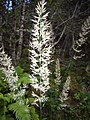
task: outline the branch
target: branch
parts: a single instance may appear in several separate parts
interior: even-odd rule
[[[23,29],[23,32],[26,32],[31,33],[31,30],[27,29]],[[18,33],[19,33],[21,29],[19,29],[15,31],[17,32]]]
[[[66,29],[66,26],[65,26],[57,42],[55,42],[53,46],[51,47],[53,47],[57,44],[58,44],[62,37]]]
[[[62,25],[66,23],[70,20],[74,18],[78,5],[78,3],[77,1],[75,8],[73,12],[73,15],[66,20],[62,22],[62,23],[57,26],[56,26],[54,30],[55,30]]]

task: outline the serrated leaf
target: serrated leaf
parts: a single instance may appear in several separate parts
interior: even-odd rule
[[[14,103],[10,105],[9,106],[9,110],[14,111],[15,115],[18,120],[31,120],[31,117],[28,111],[28,110],[27,106],[23,104],[19,104],[17,101],[16,103]]]

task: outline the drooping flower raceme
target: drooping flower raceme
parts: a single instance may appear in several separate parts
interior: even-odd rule
[[[74,57],[73,57],[75,60],[79,58],[83,58],[82,57],[86,55],[84,53],[83,55],[81,48],[84,43],[85,45],[85,43],[87,40],[87,34],[89,34],[90,32],[90,16],[89,16],[84,23],[81,28],[81,33],[79,33],[79,37],[81,37],[77,40],[76,40],[72,47],[73,47],[73,49],[75,52]]]
[[[32,31],[32,41],[30,43],[30,59],[32,64],[31,64],[30,68],[32,71],[32,83],[31,85],[38,91],[40,91],[40,96],[36,95],[35,95],[34,91],[32,95],[36,97],[36,101],[42,102],[46,101],[47,98],[45,96],[46,91],[50,88],[49,83],[49,78],[50,72],[48,68],[49,63],[50,65],[50,61],[52,50],[51,50],[52,48],[51,43],[52,45],[52,35],[51,24],[47,21],[48,13],[47,11],[46,13],[46,9],[45,7],[46,3],[45,0],[41,0],[43,1],[39,2],[36,8],[36,14],[37,14],[32,21],[34,22],[34,27]]]

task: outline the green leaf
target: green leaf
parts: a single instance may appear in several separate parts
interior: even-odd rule
[[[77,100],[80,100],[81,96],[82,95],[78,92],[79,93],[75,93],[74,96]]]
[[[0,100],[1,98],[4,102],[5,101],[9,103],[10,101],[10,97],[7,95],[3,95],[1,92],[0,95]]]
[[[22,73],[24,74],[20,77],[19,82],[22,83],[27,84],[31,83],[31,81],[28,73]]]
[[[27,106],[23,104],[19,104],[18,102],[14,103],[13,102],[10,106],[9,104],[9,110],[14,111],[16,118],[16,119],[21,120],[31,120],[31,117],[28,111],[28,110]]]
[[[35,114],[35,108],[33,106],[30,108],[30,112],[33,114]]]
[[[0,120],[6,120],[6,116],[4,115],[0,115]]]
[[[30,107],[30,111],[32,120],[39,120],[39,117],[37,113],[36,115],[35,108],[33,107],[34,106]]]
[[[29,98],[28,101],[29,99],[29,103],[33,103],[34,102],[34,98]]]
[[[19,66],[18,65],[15,69],[17,73],[18,76],[20,77],[23,73],[24,70]]]

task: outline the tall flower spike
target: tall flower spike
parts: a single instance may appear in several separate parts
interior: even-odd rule
[[[73,49],[75,52],[74,57],[73,57],[75,60],[79,58],[81,58],[86,55],[81,53],[83,51],[79,48],[84,44],[85,44],[85,43],[87,39],[86,35],[89,33],[90,33],[90,15],[86,20],[82,26],[81,30],[83,31],[79,34],[80,38],[81,39],[76,40],[76,41],[73,45]]]
[[[43,102],[47,100],[47,98],[45,96],[46,91],[50,88],[49,83],[49,78],[50,72],[48,68],[48,64],[49,65],[51,61],[50,61],[52,50],[51,51],[52,47],[51,48],[52,44],[52,39],[53,41],[52,37],[53,33],[52,35],[51,24],[47,21],[48,13],[47,11],[46,13],[46,6],[45,8],[46,3],[45,0],[41,0],[43,1],[38,2],[38,4],[36,8],[36,14],[38,15],[34,16],[34,20],[32,20],[34,23],[34,27],[32,31],[32,41],[30,43],[30,58],[32,65],[31,64],[30,68],[32,71],[32,83],[31,85],[38,91],[40,91],[40,96],[38,96],[38,100],[39,102]],[[35,96],[35,93],[31,94]],[[37,102],[37,98],[36,96],[36,100]]]
[[[66,81],[63,87],[62,94],[61,92],[60,100],[62,103],[62,107],[66,107],[68,105],[64,103],[67,99],[68,101],[68,93],[70,89],[70,86],[71,78],[72,77],[68,76]]]
[[[56,60],[56,71],[55,72],[56,76],[56,80],[55,81],[56,85],[60,85],[61,81],[61,80],[60,67],[60,61],[58,57]]]

